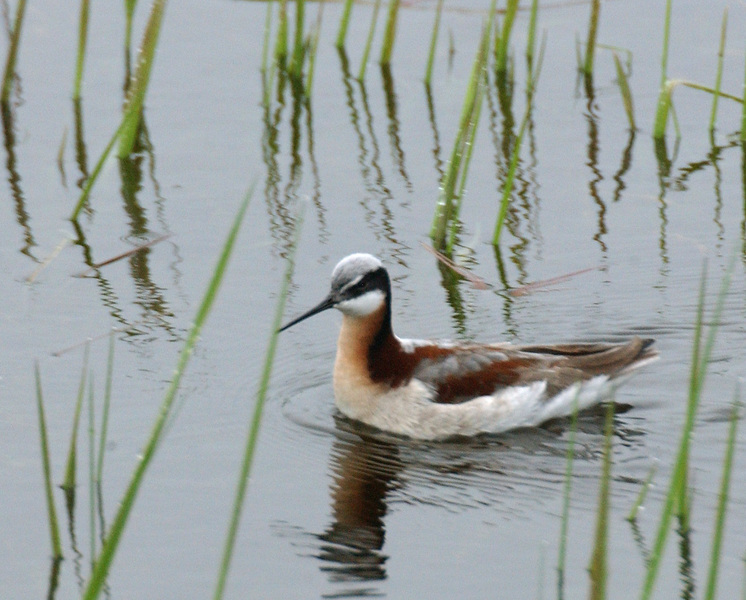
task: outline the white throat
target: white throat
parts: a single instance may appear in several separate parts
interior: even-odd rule
[[[344,314],[353,317],[363,317],[369,315],[379,309],[385,301],[385,294],[380,290],[372,290],[360,296],[339,303],[334,307],[340,310]]]

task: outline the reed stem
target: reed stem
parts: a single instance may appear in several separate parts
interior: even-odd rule
[[[728,9],[726,6],[723,13],[721,28],[720,43],[718,53],[718,61],[715,85],[714,90],[713,101],[709,125],[709,130],[714,132],[722,79],[724,55],[727,31]]]
[[[54,500],[51,476],[50,456],[48,442],[46,421],[45,417],[41,379],[38,362],[35,362],[35,371],[36,394],[42,462],[44,479],[44,483],[51,543],[52,548],[53,560],[58,560],[63,557],[60,538],[58,520]]]
[[[400,4],[400,0],[389,0],[389,6],[385,31],[384,34],[382,49],[380,60],[380,64],[386,66],[390,64],[395,40],[398,12]]]
[[[178,359],[171,381],[160,407],[159,413],[122,498],[83,595],[83,600],[93,600],[99,596],[105,582],[142,482],[155,454],[163,435],[165,426],[172,414],[172,408],[183,376],[201,332],[203,326],[209,314],[221,283],[245,213],[252,195],[253,185],[242,202],[226,240],[210,281]]]
[[[277,342],[278,333],[281,326],[287,296],[294,268],[294,260],[298,245],[303,215],[299,215],[296,224],[295,236],[287,260],[287,266],[279,294],[258,390],[256,402],[249,428],[238,480],[231,517],[226,538],[215,592],[213,596],[214,600],[220,600],[223,596],[234,548],[250,474],[260,429],[263,412],[273,366]]]

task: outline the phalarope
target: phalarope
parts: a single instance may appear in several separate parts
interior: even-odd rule
[[[550,419],[571,414],[575,406],[580,410],[608,398],[616,387],[634,371],[658,357],[651,340],[636,337],[625,343],[585,343],[558,345],[477,344],[401,339],[394,335],[391,323],[391,289],[389,276],[381,261],[369,254],[352,254],[339,262],[333,270],[330,293],[322,302],[282,327],[283,331],[309,317],[331,308],[338,308],[343,314],[334,369],[333,384],[336,407],[346,416],[383,430],[419,439],[437,439],[451,436],[501,432],[518,427],[536,426]]]

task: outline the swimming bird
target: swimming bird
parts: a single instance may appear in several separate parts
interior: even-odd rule
[[[503,432],[513,428],[535,426],[553,418],[569,415],[608,398],[617,386],[634,371],[658,358],[652,340],[635,337],[625,343],[579,343],[559,345],[514,345],[507,343],[484,344],[402,339],[393,334],[390,278],[381,261],[370,254],[356,253],[343,258],[332,271],[330,292],[322,302],[285,325],[279,332],[332,307],[343,313],[333,374],[333,387],[336,406],[346,416],[382,430],[418,439],[440,439],[449,437]]]

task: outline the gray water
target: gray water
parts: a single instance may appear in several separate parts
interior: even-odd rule
[[[113,394],[102,490],[104,522],[110,521],[156,414],[178,354],[240,200],[252,181],[257,185],[231,264],[184,381],[177,413],[139,496],[106,588],[111,598],[206,598],[212,594],[244,443],[287,255],[304,206],[304,220],[286,315],[298,314],[325,296],[331,268],[353,250],[370,252],[384,259],[394,281],[394,327],[401,336],[534,342],[621,340],[637,334],[656,338],[662,357],[618,392],[614,427],[609,544],[609,597],[638,596],[683,424],[698,290],[704,260],[708,269],[708,308],[733,253],[737,261],[692,443],[693,522],[688,537],[671,532],[656,597],[699,597],[706,580],[730,403],[744,370],[745,158],[737,138],[742,106],[721,99],[716,132],[708,133],[711,96],[683,87],[674,92],[681,142],[669,124],[667,159],[656,153],[651,134],[658,90],[664,2],[604,2],[598,42],[630,50],[637,133],[628,129],[610,50],[599,49],[591,101],[576,78],[575,38],[585,36],[588,4],[542,3],[538,30],[547,32],[547,49],[503,239],[497,254],[489,243],[508,162],[503,144],[524,117],[526,11],[517,16],[512,42],[516,79],[511,113],[501,109],[493,79],[486,97],[463,202],[458,259],[492,286],[485,292],[455,279],[424,249],[487,4],[446,2],[430,103],[422,84],[435,2],[403,5],[390,79],[371,61],[364,86],[354,80],[373,6],[355,5],[348,41],[349,71],[333,47],[341,5],[325,4],[310,108],[295,102],[288,86],[264,110],[260,71],[266,3],[185,1],[168,5],[144,113],[150,145],[127,162],[109,159],[76,232],[68,219],[81,187],[119,122],[124,77],[123,10],[93,3],[81,112],[82,136],[76,133],[71,93],[78,15],[66,2],[28,3],[18,63],[20,95],[4,133],[1,320],[0,383],[0,597],[43,598],[50,588],[50,550],[39,447],[32,364],[40,361],[55,484],[63,475],[86,338],[90,338],[97,421],[100,417],[109,332],[116,327]],[[339,316],[328,312],[281,335],[227,597],[555,598],[568,422],[471,441],[427,445],[362,433],[334,411],[330,379]],[[731,8],[722,89],[739,95],[743,86],[745,10],[739,2],[674,2],[669,76],[713,85],[722,9]],[[601,466],[603,416],[593,412],[581,418],[571,495],[564,598],[586,596]],[[61,490],[55,491],[65,553],[53,597],[77,598],[91,568],[86,412],[79,442],[78,487],[74,521],[66,514]],[[746,495],[743,434],[737,444],[719,587],[721,599],[741,594],[746,539]],[[170,238],[81,279],[74,274],[165,233]],[[656,477],[635,529],[624,519],[652,467]],[[585,269],[591,270],[517,296],[505,291]],[[73,240],[30,284],[25,279],[65,239]],[[134,38],[139,40],[147,11],[139,5]],[[309,24],[320,7],[307,5]],[[64,139],[61,171],[56,160]]]

